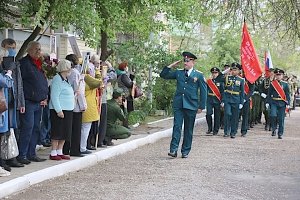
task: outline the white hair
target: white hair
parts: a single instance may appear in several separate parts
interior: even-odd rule
[[[37,41],[30,41],[27,46],[27,53],[33,46],[42,45]]]
[[[91,59],[90,59],[92,63],[96,62],[100,62],[100,56],[96,54],[95,54],[93,55],[92,55]]]

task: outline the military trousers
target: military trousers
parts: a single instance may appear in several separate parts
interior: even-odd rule
[[[247,133],[247,131],[249,127],[249,123],[250,107],[250,100],[249,100],[245,102],[242,109],[242,118],[241,133],[242,135],[246,135]]]
[[[284,106],[274,103],[273,102],[270,106],[270,117],[271,121],[272,131],[276,131],[277,127],[277,122],[278,124],[278,136],[282,136],[284,131],[284,126],[285,112],[286,106]]]
[[[220,103],[207,103],[206,110],[206,119],[208,127],[208,131],[210,132],[213,131],[213,133],[218,133],[220,126],[221,108]],[[214,114],[214,126],[212,126],[212,114]]]
[[[174,108],[174,121],[172,137],[170,145],[170,152],[176,152],[178,151],[179,143],[180,143],[182,127],[182,126],[184,122],[183,140],[181,149],[181,153],[184,155],[188,155],[191,149],[193,134],[194,125],[197,112],[197,110],[192,110],[181,108]]]
[[[224,104],[224,110],[225,108],[224,117],[224,135],[226,135],[230,134],[231,136],[235,136],[237,132],[238,127],[239,113],[239,103],[228,103],[228,102]]]

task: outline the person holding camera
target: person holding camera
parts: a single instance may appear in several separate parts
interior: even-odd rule
[[[116,88],[113,92],[113,97],[112,99],[107,101],[107,127],[105,139],[106,143],[107,146],[111,146],[114,145],[112,141],[112,139],[125,139],[131,136],[131,133],[129,129],[122,125],[117,124],[118,119],[121,123],[123,123],[127,121],[127,101],[124,95],[124,91],[120,88]]]

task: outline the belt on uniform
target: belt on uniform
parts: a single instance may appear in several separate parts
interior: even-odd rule
[[[254,91],[253,94],[259,94],[259,92],[258,91]]]
[[[209,96],[217,96],[213,93],[208,93]]]
[[[276,101],[280,100],[285,101],[281,98],[271,98],[274,100],[278,100]]]
[[[225,92],[236,95],[239,95],[240,93],[240,92],[229,90],[225,90]]]

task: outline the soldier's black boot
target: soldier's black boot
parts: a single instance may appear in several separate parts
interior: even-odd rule
[[[210,115],[206,115],[206,119],[208,127],[208,132],[207,130],[206,134],[210,134],[212,131],[212,116]]]

